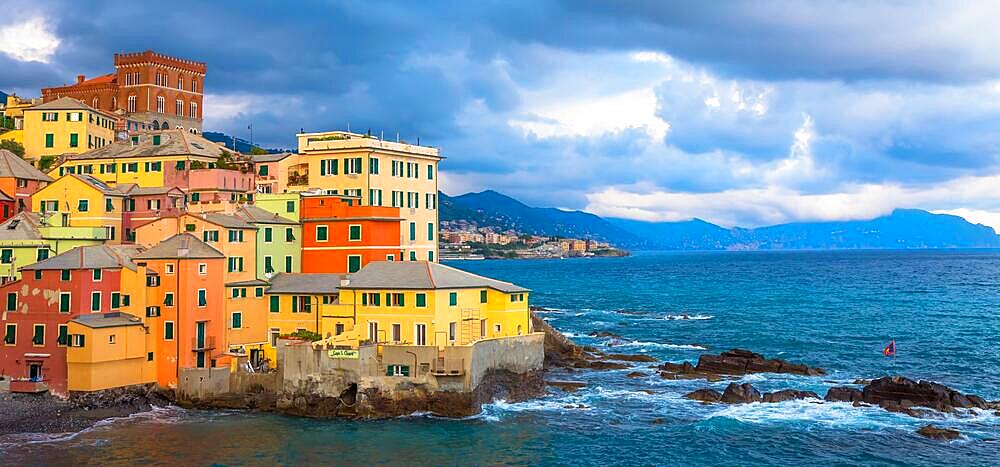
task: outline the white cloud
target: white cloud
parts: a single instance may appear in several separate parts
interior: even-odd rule
[[[549,138],[557,136],[578,136],[593,137],[608,133],[613,133],[632,128],[641,128],[654,140],[662,139],[669,130],[669,124],[656,115],[657,98],[653,88],[645,88],[613,95],[562,101],[555,103],[536,107],[529,104],[524,110],[528,113],[540,117],[536,119],[511,119],[508,123],[512,126],[541,138]]]
[[[34,61],[48,63],[60,45],[60,39],[52,32],[49,22],[41,16],[14,23],[0,26],[0,51],[14,59],[27,62]]]
[[[846,185],[839,190],[817,194],[811,194],[776,186],[762,188],[736,189],[705,193],[674,192],[662,190],[641,192],[611,187],[588,194],[588,211],[603,216],[628,218],[651,221],[678,221],[700,218],[725,226],[741,226],[750,227],[796,221],[823,221],[868,219],[890,213],[893,209],[919,207],[935,212],[952,213],[1000,230],[1000,200],[995,197],[996,187],[1000,185],[1000,175],[975,177],[960,177],[941,184],[926,186],[906,186],[895,184],[868,184]]]

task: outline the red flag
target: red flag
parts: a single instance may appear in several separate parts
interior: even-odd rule
[[[885,348],[883,352],[885,356],[894,356],[896,352],[896,347],[893,339],[890,342]]]

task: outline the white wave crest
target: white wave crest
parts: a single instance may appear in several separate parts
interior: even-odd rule
[[[663,319],[670,320],[709,320],[715,317],[711,315],[705,315],[697,314],[693,315],[685,314],[679,315],[666,315]]]

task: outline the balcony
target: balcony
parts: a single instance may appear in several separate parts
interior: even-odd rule
[[[192,351],[196,352],[212,350],[216,349],[216,338],[213,336],[208,336],[200,339],[196,337],[192,339]]]

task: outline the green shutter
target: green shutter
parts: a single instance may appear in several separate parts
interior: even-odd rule
[[[457,294],[456,292],[453,292],[449,293],[449,305],[452,306],[456,306],[457,304]]]
[[[45,135],[45,147],[48,148],[53,148],[54,146],[54,135],[50,133]]]
[[[480,290],[480,299],[481,303],[487,303],[487,292],[486,290],[482,290],[481,292]]]
[[[77,133],[71,133],[70,136],[70,147],[74,147],[72,148],[78,147],[79,142],[78,135]]]
[[[359,271],[361,268],[361,256],[348,256],[348,272],[353,273]]]
[[[297,296],[293,296],[292,299],[292,308],[291,312],[293,313],[297,313],[299,309],[299,297]]]
[[[17,306],[17,292],[12,292],[7,294],[7,303],[6,310],[11,311],[16,310]]]
[[[59,325],[58,330],[58,337],[57,339],[58,345],[66,346],[68,342],[68,325]]]
[[[272,242],[273,238],[273,234],[272,229],[271,227],[266,227],[264,230],[264,241],[267,242]]]
[[[270,312],[275,313],[279,312],[279,297],[274,295],[273,295],[269,297],[270,307]]]
[[[70,294],[60,294],[60,312],[66,313],[70,311]]]
[[[232,318],[232,328],[237,329],[241,328],[241,314],[239,313],[233,313]]]
[[[199,289],[198,294],[198,305],[201,306],[206,306],[207,304],[207,291],[202,289]]]
[[[416,296],[415,303],[417,307],[425,307],[426,305],[426,294],[424,293],[417,293]]]
[[[164,322],[164,339],[170,340],[174,338],[174,322]]]
[[[361,240],[361,225],[350,225],[349,228],[349,240],[356,241]]]
[[[285,272],[287,273],[291,273],[292,271],[292,257],[290,256],[286,256],[285,259]]]
[[[99,293],[92,293],[91,298],[91,311],[99,311],[101,307],[101,297]]]

